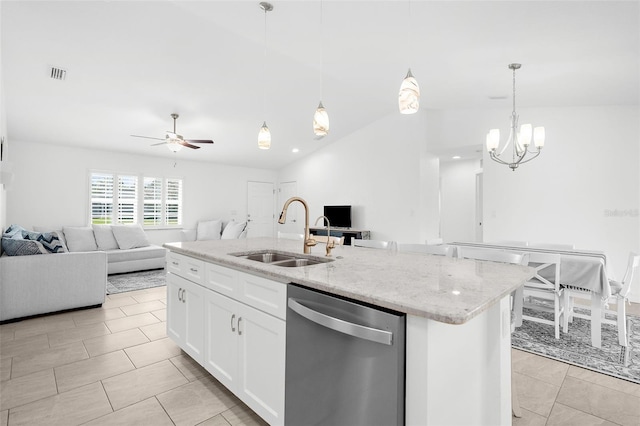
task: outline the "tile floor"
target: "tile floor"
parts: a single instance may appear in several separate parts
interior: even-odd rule
[[[264,425],[263,421],[169,340],[165,333],[166,307],[165,287],[108,296],[103,307],[36,318],[0,326],[0,425],[201,425],[205,426]],[[513,350],[513,366],[524,417],[514,420],[514,425],[640,425],[640,385],[613,378],[524,352]],[[640,315],[640,304],[631,308]]]

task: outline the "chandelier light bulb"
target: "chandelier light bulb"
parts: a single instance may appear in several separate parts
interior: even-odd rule
[[[258,138],[258,147],[261,149],[266,150],[270,149],[271,143],[271,136],[270,131],[265,121],[259,131]]]
[[[486,142],[487,150],[490,151],[498,149],[500,137],[500,133],[499,129],[491,129],[489,133],[487,134],[486,138]]]
[[[399,102],[399,111],[403,114],[415,114],[419,109],[420,90],[417,81],[412,74],[410,69],[409,69],[405,78],[402,82],[400,88],[398,100]]]
[[[533,129],[533,133],[534,143],[535,147],[540,149],[544,146],[545,136],[545,128],[543,127],[537,127]]]
[[[321,101],[320,102],[314,114],[313,119],[313,131],[316,136],[323,137],[327,135],[329,131],[329,119],[328,114]]]
[[[520,129],[519,137],[518,139],[521,144],[521,145],[526,146],[525,147],[530,145],[532,137],[532,128],[531,124],[523,124]]]

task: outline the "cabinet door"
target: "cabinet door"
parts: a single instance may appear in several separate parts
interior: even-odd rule
[[[201,364],[204,360],[204,289],[198,285],[183,279],[182,283],[184,290],[181,296],[182,303],[185,307],[185,320],[184,343],[183,350]]]
[[[186,306],[182,302],[182,294],[184,289],[181,285],[180,278],[173,274],[169,273],[167,276],[167,335],[177,344],[184,349],[184,335],[186,328]]]
[[[237,379],[238,349],[238,333],[239,308],[240,304],[224,296],[212,291],[205,291],[205,330],[206,342],[204,367],[215,377],[230,390],[234,391]]]
[[[241,314],[238,326],[239,336],[239,381],[236,393],[244,402],[271,425],[277,425],[284,424],[285,368],[285,353],[286,333],[285,321],[266,314],[246,305],[241,305]]]

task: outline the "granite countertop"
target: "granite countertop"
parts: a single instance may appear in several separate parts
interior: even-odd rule
[[[197,258],[285,283],[291,282],[386,308],[451,324],[463,324],[490,307],[533,276],[533,269],[529,267],[422,254],[404,253],[395,253],[391,251],[338,245],[332,252],[332,262],[300,267],[280,267],[238,257],[229,254],[244,254],[264,250],[292,252],[303,257],[302,241],[297,241],[269,238],[250,238],[235,240],[223,240],[168,243],[163,246],[174,252]],[[319,244],[312,248],[312,256],[325,257],[325,244]]]

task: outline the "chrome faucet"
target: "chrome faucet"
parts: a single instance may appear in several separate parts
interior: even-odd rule
[[[299,197],[291,197],[286,201],[284,205],[278,221],[279,224],[284,224],[286,220],[287,209],[292,202],[296,201],[300,202],[303,206],[305,210],[305,231],[303,245],[303,251],[306,255],[311,253],[311,247],[317,244],[316,240],[310,237],[309,224],[309,209],[306,201]]]
[[[330,227],[330,222],[328,218],[326,216],[322,215],[316,219],[315,225],[317,225],[319,220],[324,218],[326,220],[327,226],[327,234],[326,251],[326,255],[327,257],[331,256],[331,250],[336,247],[335,246],[335,241],[331,238]]]

